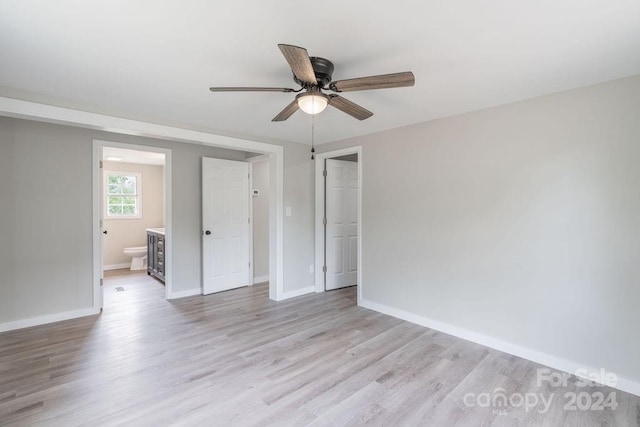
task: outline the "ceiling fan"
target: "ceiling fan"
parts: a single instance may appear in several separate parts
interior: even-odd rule
[[[332,76],[334,69],[333,63],[322,57],[309,57],[307,50],[301,47],[284,44],[277,45],[293,71],[293,80],[302,87],[297,90],[290,88],[264,87],[210,87],[211,92],[275,92],[298,93],[293,101],[271,120],[277,122],[286,120],[299,109],[310,115],[320,113],[329,105],[350,115],[359,120],[363,120],[373,116],[372,112],[356,104],[337,94],[324,94],[322,91],[343,92],[412,86],[416,83],[412,72],[404,72],[333,81]]]

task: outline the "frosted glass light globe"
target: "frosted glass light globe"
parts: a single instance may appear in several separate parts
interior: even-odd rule
[[[328,104],[328,99],[326,95],[320,94],[305,94],[297,98],[298,105],[301,110],[306,113],[312,115],[318,114],[324,110]]]

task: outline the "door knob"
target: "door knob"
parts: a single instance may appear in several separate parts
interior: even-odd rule
[[[102,233],[106,235],[108,234],[108,231],[106,230],[105,229]]]
[[[207,230],[206,230],[204,234],[207,235],[211,235],[211,231]]]

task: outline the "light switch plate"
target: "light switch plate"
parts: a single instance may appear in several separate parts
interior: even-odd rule
[[[292,215],[292,206],[291,208],[290,206],[285,208],[285,214],[287,217],[291,217]]]

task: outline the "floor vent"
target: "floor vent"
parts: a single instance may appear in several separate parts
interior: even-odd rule
[[[117,287],[115,288],[116,292],[121,292],[125,291],[124,287]]]

